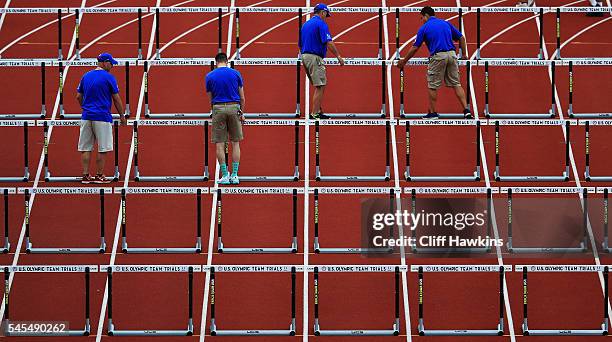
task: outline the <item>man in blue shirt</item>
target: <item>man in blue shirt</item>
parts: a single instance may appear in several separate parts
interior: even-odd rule
[[[113,103],[119,115],[122,124],[126,124],[123,105],[119,94],[119,90],[116,79],[110,72],[113,66],[119,63],[108,53],[102,53],[97,58],[99,67],[86,73],[82,78],[78,86],[76,98],[82,108],[82,113],[78,149],[81,153],[81,159],[83,175],[81,180],[83,184],[95,183],[102,184],[111,182],[104,175],[104,169],[107,152],[113,151],[113,141],[111,105]],[[96,173],[95,177],[90,176],[89,168],[94,142],[98,144],[98,152],[96,160]]]
[[[409,51],[406,57],[400,60],[397,65],[400,69],[404,67],[408,60],[414,56],[421,46],[424,41],[430,53],[427,76],[428,83],[429,103],[428,114],[423,117],[425,119],[436,119],[440,117],[436,111],[437,89],[441,86],[443,78],[447,87],[453,87],[457,97],[463,108],[463,113],[466,119],[474,118],[467,104],[465,92],[461,86],[457,58],[453,41],[459,41],[463,52],[467,51],[465,38],[453,25],[446,21],[435,17],[435,11],[428,6],[421,9],[421,19],[424,23],[419,30],[414,44]]]
[[[329,118],[323,114],[321,103],[322,104],[324,89],[327,82],[324,60],[328,48],[337,58],[341,66],[344,65],[344,60],[340,55],[332,39],[326,20],[330,15],[329,8],[324,4],[317,4],[314,8],[314,16],[302,26],[301,33],[301,39],[299,45],[302,56],[302,61],[307,75],[314,89],[310,119]]]
[[[216,144],[216,154],[221,170],[221,178],[218,184],[239,184],[238,172],[240,157],[240,142],[243,138],[242,125],[244,118],[243,112],[245,103],[245,99],[243,87],[243,80],[241,75],[238,71],[228,67],[228,59],[226,53],[220,53],[215,56],[216,65],[216,69],[208,73],[205,78],[206,92],[211,102],[212,110],[212,142]],[[225,145],[228,141],[228,134],[232,143],[232,172],[231,177],[228,171],[225,156]]]

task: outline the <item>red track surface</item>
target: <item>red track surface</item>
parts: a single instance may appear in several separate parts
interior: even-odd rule
[[[126,255],[113,248],[120,196],[110,195],[106,197],[107,252],[101,255],[35,255],[13,252],[23,228],[23,195],[11,195],[10,204],[11,253],[0,256],[0,264],[196,264],[401,264],[403,258],[367,259],[357,255],[313,255],[313,198],[298,197],[298,253],[294,255],[227,255],[208,249],[213,195],[205,195],[202,208],[203,250],[199,255]],[[324,273],[320,275],[320,320],[325,329],[382,328],[392,323],[393,274]],[[217,322],[222,329],[283,328],[289,323],[289,274],[221,273],[217,275]],[[177,274],[122,274],[114,276],[114,320],[120,329],[184,327],[186,319],[186,276]],[[493,274],[431,274],[426,274],[425,313],[429,328],[441,329],[493,327],[498,310],[497,277]],[[601,285],[594,273],[577,274],[535,274],[530,276],[530,325],[539,328],[594,328],[601,320]],[[130,247],[192,245],[195,229],[194,196],[133,196],[127,196],[127,224]],[[291,196],[223,195],[225,245],[286,246],[291,230]],[[11,293],[11,320],[68,320],[75,326],[82,325],[82,276],[75,274],[20,274],[15,275]],[[31,218],[32,241],[41,246],[91,246],[97,244],[98,196],[39,196],[35,198]],[[321,127],[321,167],[323,174],[382,174],[384,163],[384,127]],[[140,132],[140,169],[145,175],[198,174],[204,165],[202,128],[185,127],[144,127]],[[414,175],[470,174],[473,170],[475,144],[472,127],[415,127],[412,133],[412,163]],[[502,127],[502,169],[505,174],[560,174],[564,166],[564,138],[560,127],[507,127]],[[496,113],[545,112],[550,106],[550,80],[544,68],[491,68],[490,109]],[[209,110],[202,83],[208,67],[152,67],[150,71],[150,107],[153,112],[204,112]],[[242,57],[292,57],[296,55],[297,21],[289,14],[241,14],[240,39]],[[371,113],[380,111],[380,69],[359,67],[330,67],[325,112]],[[241,170],[242,175],[291,174],[293,161],[293,127],[246,127]],[[216,14],[161,14],[162,57],[212,56],[217,48]],[[288,112],[295,107],[295,70],[290,67],[238,67],[244,77],[248,112]],[[325,246],[359,245],[359,196],[320,195],[320,237]],[[594,22],[606,21],[581,35],[562,49],[562,56],[609,56],[611,18],[591,18],[569,13],[562,18],[563,41]],[[0,68],[2,83],[3,112],[34,113],[40,110],[39,72],[38,68]],[[609,111],[609,81],[612,71],[609,67],[575,67],[575,109],[582,112]],[[532,19],[508,31],[481,49],[483,57],[534,57],[537,53],[538,28]],[[75,128],[55,127],[49,148],[50,166],[55,175],[74,175],[79,168]],[[274,340],[295,340],[309,334],[308,339],[342,341],[350,337],[313,337],[313,274],[297,273],[297,337],[281,337]],[[2,58],[57,57],[55,22],[19,41],[2,53]],[[400,301],[401,336],[384,340],[473,341],[472,337],[417,337],[417,277],[409,272],[407,282],[409,308],[404,308],[404,292]],[[378,20],[371,20],[337,38],[340,50],[346,57],[376,57]],[[136,22],[132,22],[80,52],[87,58],[106,50],[120,57],[136,57]],[[300,127],[300,182],[260,184],[256,186],[347,186],[347,184],[314,182],[314,126],[307,132]],[[21,129],[3,127],[0,142],[5,148],[0,161],[1,175],[17,175],[22,172]],[[520,273],[507,274],[509,303],[514,326],[505,328],[506,336],[477,338],[488,341],[511,341],[510,329],[519,341],[535,338],[521,336],[522,294]],[[55,15],[12,15],[7,15],[0,31],[0,49],[32,29],[56,19]],[[81,26],[81,47],[114,28],[136,18],[130,15],[84,14]],[[611,174],[609,128],[594,127],[591,131],[592,174]],[[208,290],[205,273],[196,273],[194,284],[194,311],[195,337],[163,338],[168,341],[194,341],[209,333],[209,318],[200,324]],[[425,112],[426,106],[424,67],[412,67],[406,71],[406,112]],[[70,339],[94,341],[98,328],[106,285],[104,273],[94,273],[91,285],[92,337]],[[392,181],[354,186],[415,186],[402,180],[405,151],[405,127],[396,126],[397,161],[392,159]],[[591,252],[568,260],[540,254],[525,260],[501,250],[502,263],[593,264],[596,260]],[[493,126],[483,126],[483,139],[489,179],[468,186],[548,185],[495,182],[493,176],[495,155]],[[524,14],[483,14],[482,42],[527,16]],[[571,141],[580,184],[584,185],[584,126],[572,126]],[[79,112],[72,94],[85,68],[72,67],[65,79],[65,112]],[[370,18],[372,14],[334,14],[329,23],[334,35]],[[407,264],[497,263],[494,253],[483,259],[432,259],[408,254]],[[30,128],[30,172],[36,172],[42,149],[42,128]],[[476,107],[481,118],[484,106],[484,68],[472,67]],[[123,126],[120,130],[119,167],[124,178],[131,141],[131,128]],[[142,67],[131,67],[131,113],[137,113],[142,80]],[[46,99],[48,112],[53,113],[57,92],[58,70],[47,68]],[[415,34],[420,24],[417,13],[401,15],[402,43]],[[567,118],[567,67],[558,67],[557,89],[563,114]],[[475,52],[476,18],[472,12],[463,17],[470,55]],[[184,2],[163,0],[160,6],[230,6],[230,1],[197,0]],[[548,56],[555,50],[554,14],[546,14],[544,28]],[[453,95],[444,88],[439,97],[439,112],[455,112],[458,107]],[[69,51],[75,16],[65,14],[63,36],[64,58]],[[399,71],[391,68],[394,117],[399,115]],[[148,51],[154,16],[143,16],[143,53]],[[156,1],[116,0],[106,6],[156,6]],[[340,0],[337,6],[381,6],[379,2],[364,0]],[[506,238],[506,214],[503,207],[496,210],[500,237]],[[551,226],[541,233],[551,244],[566,242]],[[388,16],[389,52],[394,53],[395,18]],[[304,1],[261,1],[262,6],[304,6]],[[47,1],[11,2],[10,7],[49,6]],[[223,50],[227,49],[229,15],[223,14]],[[79,7],[80,0],[54,1],[56,7]],[[461,6],[486,6],[492,1],[465,0]],[[113,72],[123,90],[125,80],[123,67]],[[169,44],[178,35],[208,21],[212,22]],[[421,183],[417,186],[466,186],[458,183]],[[601,240],[601,226],[592,224],[598,247]],[[406,6],[410,1],[388,0],[386,6]],[[214,147],[209,144],[209,164],[214,173]],[[453,0],[436,1],[434,6],[457,6]],[[309,153],[309,180],[305,181],[305,153]],[[561,6],[569,2],[553,0],[539,6]],[[235,6],[252,6],[253,0],[236,0]],[[301,112],[305,113],[306,93],[301,91]],[[574,174],[569,182],[552,186],[577,186]],[[42,177],[38,187],[75,185],[44,183]],[[600,252],[601,264],[608,264],[611,258]],[[244,337],[239,340],[273,340],[263,337]],[[61,338],[30,338],[34,341],[65,340]],[[205,336],[212,340],[238,340],[234,338]],[[496,6],[513,6],[512,1],[500,1]],[[569,341],[585,341],[580,337],[563,337]],[[263,36],[253,39],[275,25],[279,26]],[[308,209],[308,223],[304,224],[304,207]],[[230,52],[236,48],[232,32]],[[87,7],[102,1],[84,1]],[[113,163],[109,160],[107,174],[111,174]],[[559,339],[542,337],[536,340],[555,341]],[[110,340],[103,327],[102,340]],[[142,339],[116,336],[125,341]],[[399,166],[399,176],[393,169],[394,162]],[[412,331],[405,331],[408,317]],[[367,342],[382,338],[358,338]],[[144,185],[129,181],[129,187]],[[210,182],[193,186],[214,186]],[[303,326],[305,312],[309,326]]]

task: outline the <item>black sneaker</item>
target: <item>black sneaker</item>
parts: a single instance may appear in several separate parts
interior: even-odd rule
[[[424,117],[423,115],[422,119],[427,120],[435,119],[439,119],[439,114],[436,112],[432,113],[427,113]]]
[[[470,110],[471,109],[464,109],[464,119],[472,119],[474,118]]]
[[[311,120],[328,119],[331,117],[327,115],[322,112],[319,112],[315,114],[310,114],[310,118]]]

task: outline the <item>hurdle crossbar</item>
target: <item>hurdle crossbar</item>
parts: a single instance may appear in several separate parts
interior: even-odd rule
[[[585,124],[585,177],[586,181],[591,181],[608,182],[612,181],[612,176],[595,176],[591,175],[590,168],[590,125],[601,125],[612,126],[612,120],[586,120],[584,121],[580,121],[579,124]]]
[[[211,316],[210,331],[211,336],[249,336],[253,335],[262,336],[295,336],[296,332],[296,301],[295,297],[296,289],[296,266],[234,266],[228,265],[226,266],[212,266],[210,269],[210,314]],[[237,330],[230,330],[218,329],[217,324],[217,318],[215,308],[217,301],[215,288],[216,284],[216,272],[278,272],[291,272],[291,319],[288,329],[259,329]]]
[[[79,127],[82,121],[78,120],[46,120],[44,121],[37,121],[37,126],[43,125],[43,135],[44,139],[43,143],[44,151],[44,176],[45,182],[79,182],[82,180],[82,176],[52,176],[49,164],[49,155],[48,151],[49,147],[49,126],[66,126]],[[113,127],[114,135],[114,174],[112,180],[114,182],[118,181],[120,176],[119,169],[119,162],[118,121],[114,121],[114,129]]]
[[[237,187],[228,188],[224,187],[215,189],[217,193],[217,250],[219,253],[242,254],[268,254],[291,253],[297,253],[298,248],[297,239],[297,207],[298,193],[303,193],[303,189],[293,188],[235,188]],[[223,243],[222,234],[222,194],[239,194],[244,195],[253,194],[292,195],[292,226],[291,245],[288,247],[228,247]]]
[[[299,181],[299,126],[304,122],[297,120],[258,120],[248,119],[242,124],[245,126],[294,126],[294,160],[293,173],[289,175],[275,176],[261,175],[257,176],[253,175],[241,176],[239,178],[240,182],[251,182],[292,181]],[[228,144],[226,144],[226,161],[229,161],[228,154]]]
[[[108,323],[107,327],[109,336],[192,336],[194,331],[193,318],[193,273],[202,271],[201,265],[116,265],[112,266],[101,266],[101,272],[107,272],[107,286],[108,290],[107,313]],[[112,293],[113,288],[112,284],[113,272],[150,272],[179,273],[188,273],[188,289],[187,293],[188,301],[188,321],[186,329],[169,330],[155,329],[133,330],[117,330],[113,319],[112,310],[113,306]]]
[[[506,125],[565,125],[565,167],[561,176],[553,176],[547,175],[543,176],[539,175],[519,176],[505,176],[501,174],[500,166],[500,120],[495,120],[495,167],[494,176],[496,181],[514,181],[518,182],[529,181],[565,182],[569,181],[570,173],[570,122],[562,120],[502,120],[501,124]]]
[[[208,149],[209,131],[209,121],[205,120],[135,120],[130,122],[133,126],[134,152],[134,180],[138,182],[168,182],[172,181],[179,182],[194,182],[209,181],[209,168],[208,161],[209,153]],[[138,126],[203,126],[204,140],[203,144],[204,154],[204,169],[202,175],[190,176],[184,175],[144,176],[140,174],[138,153],[139,145],[138,137],[139,133]]]
[[[355,194],[359,195],[374,194],[384,195],[388,194],[390,200],[389,204],[390,212],[394,212],[395,204],[395,197],[396,189],[383,187],[377,188],[370,188],[360,187],[356,188],[346,187],[323,187],[319,188],[312,188],[311,191],[314,195],[313,218],[314,216],[314,252],[322,254],[388,254],[393,252],[392,248],[344,247],[321,247],[319,232],[320,214],[319,194]],[[390,226],[389,236],[393,236],[393,228]],[[401,188],[397,190],[401,193]]]
[[[7,119],[13,120],[14,119],[23,119],[27,120],[36,119],[45,119],[46,115],[46,65],[50,62],[49,66],[52,65],[53,61],[41,61],[17,60],[11,61],[4,61],[0,66],[12,67],[15,66],[22,66],[26,67],[33,66],[40,66],[40,84],[41,94],[41,113],[28,113],[18,114],[16,113],[0,114],[0,120]]]
[[[121,195],[121,248],[123,253],[139,254],[148,253],[171,254],[194,253],[201,253],[202,249],[201,224],[202,217],[201,212],[202,193],[209,193],[209,188],[145,188],[140,187],[136,188],[119,188],[114,191],[120,191]],[[173,194],[186,195],[196,195],[196,234],[194,247],[128,247],[127,236],[127,224],[126,220],[127,214],[127,194],[160,194],[169,195]]]
[[[599,192],[603,192],[603,225],[604,239],[602,244],[604,251],[608,253],[612,253],[612,249],[609,243],[609,204],[608,200],[609,196],[609,192],[612,188],[605,188],[602,190],[598,188],[597,191]]]
[[[318,119],[315,123],[315,154],[316,166],[315,177],[316,181],[390,181],[390,128],[391,124],[389,120],[326,120],[322,121]],[[378,126],[383,125],[385,126],[385,133],[386,137],[385,148],[386,163],[384,175],[380,176],[323,176],[320,169],[320,125],[332,126],[333,125],[374,125]]]
[[[521,12],[534,14],[534,18],[537,12],[538,23],[540,27],[539,34],[539,51],[536,57],[532,57],[512,58],[519,60],[543,60],[544,58],[543,48],[544,42],[544,25],[543,21],[544,17],[544,10],[549,10],[549,8],[541,7],[476,7],[477,23],[477,38],[476,59],[487,59],[481,57],[481,12],[486,13],[516,13]]]
[[[486,118],[493,119],[541,119],[554,118],[556,113],[555,92],[555,79],[556,61],[528,61],[514,60],[507,61],[496,59],[495,61],[491,60],[484,61],[485,77],[485,104],[484,113]],[[551,106],[548,113],[491,113],[489,106],[489,100],[490,96],[489,89],[490,84],[489,65],[504,66],[548,66],[551,70]]]
[[[493,189],[484,187],[480,188],[473,187],[475,188],[405,188],[405,191],[409,191],[411,194],[411,202],[412,212],[416,214],[417,210],[417,193],[424,194],[457,194],[461,195],[476,194],[486,194],[487,198],[487,217],[486,238],[491,237],[492,214],[492,197]],[[488,253],[492,250],[490,245],[482,247],[447,247],[443,248],[433,247],[419,247],[417,243],[413,243],[411,248],[413,253],[420,254],[428,254],[432,253],[443,254],[451,254]],[[418,241],[416,229],[410,229],[413,241]]]
[[[23,176],[6,176],[0,177],[0,182],[26,182],[30,179],[29,164],[29,139],[28,134],[30,125],[35,125],[35,121],[21,120],[10,120],[4,121],[0,120],[0,127],[10,127],[23,126],[23,143],[24,147],[23,151],[24,155],[24,171]]]
[[[0,248],[0,251],[5,254],[9,252],[10,248],[9,231],[9,194],[15,194],[16,190],[13,188],[1,188],[3,196],[3,200],[4,206],[3,205],[4,219],[4,246]]]
[[[399,318],[399,287],[400,267],[391,265],[371,266],[346,266],[337,265],[333,266],[314,266],[314,332],[315,336],[398,336],[400,331]],[[320,303],[319,292],[319,272],[387,272],[385,273],[393,272],[395,276],[394,317],[393,323],[391,329],[365,329],[335,330],[321,329],[319,321],[319,307]]]
[[[98,266],[94,265],[56,265],[52,266],[20,265],[14,266],[3,266],[4,274],[4,308],[5,312],[3,322],[3,332],[8,336],[90,336],[90,272],[98,272]],[[46,332],[32,331],[17,331],[9,329],[11,323],[9,313],[9,295],[12,288],[10,285],[10,273],[16,272],[39,273],[84,273],[85,282],[84,291],[85,302],[84,325],[83,329],[69,329],[68,324],[60,323],[57,324],[58,331],[51,330]]]
[[[130,65],[136,65],[135,61],[123,60],[125,75],[125,109],[122,115],[127,118],[130,116]],[[63,92],[64,88],[63,83],[63,66],[64,62],[60,62],[60,78],[60,85],[59,89],[60,93],[59,114],[61,119],[81,119],[82,114],[78,113],[70,114],[65,113],[63,103]],[[72,61],[67,61],[65,65],[82,66],[94,66],[98,64],[97,59],[84,59],[76,58],[80,63]],[[120,119],[121,114],[111,114],[113,119]]]
[[[505,303],[504,296],[504,290],[505,272],[512,272],[512,266],[496,265],[411,265],[412,272],[418,272],[419,313],[418,331],[420,336],[502,336],[504,332],[504,307]],[[497,325],[495,329],[482,329],[478,330],[468,329],[444,330],[434,330],[425,328],[424,317],[424,274],[429,272],[485,272],[492,273],[497,272],[499,275],[499,313]]]
[[[601,118],[612,118],[612,113],[608,112],[594,113],[575,113],[573,105],[574,79],[574,73],[573,68],[574,64],[579,65],[594,65],[592,64],[580,63],[580,61],[571,61],[570,59],[568,68],[569,74],[569,91],[568,98],[569,102],[568,109],[568,114],[570,118],[586,119]],[[612,64],[611,63],[606,65]]]
[[[50,254],[54,253],[61,254],[77,254],[100,253],[104,253],[106,249],[105,234],[105,194],[112,193],[112,188],[54,188],[47,187],[43,188],[19,188],[17,192],[25,194],[25,245],[26,253],[39,254]],[[33,247],[32,240],[30,234],[30,197],[35,194],[40,195],[99,195],[100,199],[100,242],[98,246],[94,247]]]
[[[481,152],[480,148],[481,138],[481,132],[480,128],[481,124],[480,120],[406,120],[399,123],[406,126],[406,164],[404,176],[407,181],[473,181],[480,181],[481,175]],[[441,125],[463,125],[473,125],[476,127],[475,170],[471,176],[454,176],[450,175],[446,176],[414,176],[410,174],[411,146],[411,134],[410,129],[412,125],[432,126]]]
[[[507,248],[510,253],[585,253],[588,249],[588,188],[540,188],[516,187],[514,188],[502,188],[501,192],[507,192],[508,233]],[[563,194],[573,193],[580,194],[582,191],[582,196],[581,200],[583,215],[583,235],[578,247],[520,247],[515,245],[513,239],[513,193],[565,193]]]
[[[405,113],[405,83],[404,68],[399,69],[400,77],[400,118],[412,119],[421,118],[426,114],[422,113]],[[457,62],[459,66],[466,66],[466,79],[468,83],[466,87],[466,99],[468,108],[470,107],[471,99],[471,86],[470,88],[469,83],[471,72],[471,61],[458,60]],[[465,113],[439,113],[439,117],[442,119],[461,119],[465,118]],[[429,62],[427,58],[414,58],[407,62],[408,65],[423,66],[427,66]]]
[[[604,336],[608,335],[609,324],[608,303],[608,280],[609,266],[593,265],[515,265],[515,272],[522,272],[523,310],[523,320],[522,327],[523,335],[528,336]],[[592,272],[603,273],[604,288],[603,301],[603,321],[601,325],[598,329],[530,329],[528,325],[528,272]]]

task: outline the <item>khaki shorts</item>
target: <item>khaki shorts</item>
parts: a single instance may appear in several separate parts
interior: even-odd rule
[[[320,56],[312,54],[302,54],[302,60],[303,64],[309,78],[313,86],[317,87],[326,85],[326,70],[325,65],[323,60]]]
[[[89,152],[93,151],[94,142],[97,142],[98,148],[98,152],[106,152],[113,151],[113,134],[112,123],[100,121],[81,120],[80,125],[80,132],[78,146],[78,152]]]
[[[439,52],[429,58],[427,77],[428,87],[430,89],[438,89],[442,84],[443,78],[447,87],[461,86],[458,68],[458,59],[455,51],[448,51],[446,52]]]
[[[232,142],[240,142],[243,138],[242,126],[240,121],[239,108],[239,104],[214,104],[212,112],[212,142],[215,143],[228,142],[228,134]]]

